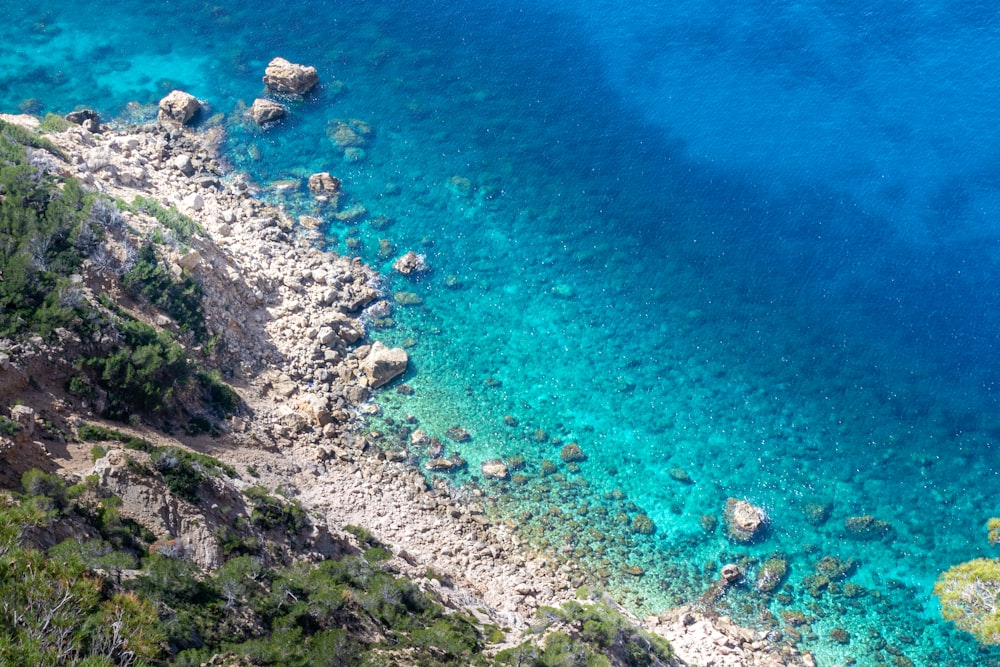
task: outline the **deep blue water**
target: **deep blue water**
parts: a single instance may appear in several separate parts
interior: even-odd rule
[[[413,397],[386,391],[379,399],[390,418],[412,413],[434,436],[459,423],[474,435],[470,443],[454,445],[472,464],[494,456],[524,456],[526,483],[484,484],[498,505],[538,545],[577,559],[629,604],[648,611],[697,598],[714,574],[705,564],[783,554],[792,567],[788,584],[771,599],[747,589],[729,597],[724,610],[752,624],[791,609],[816,617],[801,641],[827,666],[854,656],[862,666],[891,660],[880,639],[919,664],[979,665],[998,659],[940,621],[929,590],[939,571],[990,551],[983,526],[997,508],[998,255],[1000,198],[998,99],[1000,26],[991,5],[972,2],[745,2],[494,2],[249,3],[119,3],[96,12],[76,3],[6,7],[0,109],[66,112],[79,104],[134,119],[174,86],[188,90],[212,105],[206,123],[224,123],[229,131],[228,160],[257,179],[263,197],[278,198],[270,183],[329,169],[369,214],[356,226],[331,221],[330,244],[385,269],[390,291],[415,291],[424,304],[397,307],[394,328],[372,329],[371,336],[411,347]],[[319,67],[322,85],[281,125],[263,132],[245,125],[239,110],[263,92],[259,76],[275,54]],[[732,496],[762,504],[773,517],[773,533],[757,546],[739,546],[701,524]],[[802,581],[826,555],[859,560],[850,580],[866,592],[851,599],[837,587],[814,595]],[[362,161],[349,162],[325,135],[332,119],[361,119],[375,129]],[[389,263],[407,248],[426,253],[434,273],[415,283],[390,275]],[[892,537],[860,542],[845,536],[845,519],[870,514],[893,525]],[[589,458],[571,473],[550,438],[579,442]],[[642,510],[656,521],[655,536],[636,536],[620,524]],[[809,503],[830,503],[831,517],[818,526],[806,521]],[[828,639],[833,627],[850,629],[848,646]],[[541,459],[557,462],[558,475],[539,477]],[[627,563],[647,569],[640,579],[621,573]],[[669,472],[687,470],[695,484],[680,484]],[[378,255],[380,238],[396,247],[388,257]],[[307,211],[309,202],[292,196],[284,204]]]

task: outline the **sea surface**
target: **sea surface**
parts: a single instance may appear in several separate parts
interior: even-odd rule
[[[588,0],[191,2],[116,2],[100,5],[54,0],[43,4],[4,2],[0,57],[0,111],[63,114],[81,105],[123,122],[149,120],[164,93],[183,88],[208,103],[200,123],[227,128],[226,160],[252,176],[261,197],[325,220],[329,248],[358,255],[384,272],[387,294],[399,293],[391,318],[370,317],[370,336],[410,350],[409,394],[385,389],[369,426],[388,448],[408,440],[411,421],[469,462],[449,483],[486,490],[491,512],[514,523],[532,545],[580,564],[586,578],[643,614],[698,600],[727,561],[743,565],[747,581],[716,604],[743,623],[794,637],[824,665],[991,665],[1000,658],[941,620],[931,589],[941,570],[974,557],[996,555],[986,538],[986,520],[999,514],[1000,240],[1000,17],[994,5],[974,0],[673,2]],[[270,58],[278,56],[318,67],[322,84],[303,99],[286,99],[291,117],[263,131],[246,122],[244,108],[265,93],[260,79]],[[771,530],[752,546],[727,539],[722,514],[729,497],[766,508]],[[304,178],[325,170],[343,179],[342,219],[308,200]],[[495,457],[523,457],[525,467],[509,482],[483,480],[478,465]],[[432,272],[415,280],[392,273],[391,262],[408,249],[424,254]],[[769,595],[756,590],[763,563],[775,557],[788,563],[788,579]],[[559,454],[574,441],[587,460],[567,464]],[[640,513],[656,525],[652,536],[631,529]],[[847,530],[855,517],[871,517],[867,535]],[[454,425],[468,430],[470,440],[457,443],[445,434]],[[410,447],[415,464],[427,462],[427,448]]]

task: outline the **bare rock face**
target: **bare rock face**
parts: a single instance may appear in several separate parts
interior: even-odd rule
[[[407,353],[401,348],[387,348],[381,341],[376,341],[372,346],[368,354],[360,363],[360,368],[368,378],[372,388],[380,387],[405,372],[408,362]]]
[[[253,103],[249,111],[250,118],[257,124],[261,126],[278,121],[287,115],[287,111],[284,106],[274,101],[263,98],[257,98]]]
[[[175,90],[159,101],[158,121],[167,122],[183,125],[188,123],[201,108],[201,104],[193,95],[179,90]]]
[[[724,510],[724,519],[726,524],[728,537],[735,542],[745,544],[753,543],[763,537],[769,524],[769,518],[765,510],[746,501],[729,498],[726,503]]]
[[[314,87],[318,82],[318,73],[315,67],[291,63],[284,58],[276,57],[268,65],[262,80],[269,89],[275,92],[290,94],[304,94]]]

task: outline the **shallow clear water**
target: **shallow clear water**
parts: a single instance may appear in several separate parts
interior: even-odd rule
[[[0,62],[0,109],[65,112],[80,104],[136,119],[174,86],[205,99],[229,130],[228,160],[296,212],[311,210],[305,198],[277,194],[271,183],[326,169],[343,179],[348,201],[368,209],[358,225],[331,221],[331,247],[355,251],[386,273],[390,291],[416,292],[423,304],[397,307],[392,328],[372,329],[372,336],[411,347],[410,395],[383,392],[384,418],[371,423],[391,441],[407,413],[470,461],[467,482],[483,459],[520,455],[526,459],[524,484],[479,482],[537,545],[565,553],[633,606],[652,611],[702,595],[715,573],[709,565],[744,559],[752,584],[721,602],[738,619],[791,632],[781,613],[798,610],[815,619],[801,641],[825,666],[852,657],[869,666],[903,655],[917,664],[983,665],[1000,659],[940,621],[929,590],[942,568],[989,552],[984,525],[997,508],[996,320],[1000,134],[995,124],[1000,30],[991,6],[980,3],[723,3],[495,2],[409,2],[248,4],[119,3],[96,12],[74,2],[9,10]],[[262,132],[243,123],[238,110],[262,93],[263,67],[275,55],[318,66],[323,84],[281,125]],[[768,509],[774,527],[766,540],[749,547],[728,542],[721,527],[706,531],[703,516],[719,518],[728,497],[745,498]],[[333,119],[361,119],[375,130],[361,161],[351,163],[326,135]],[[859,562],[847,586],[810,592],[815,563],[830,555]],[[790,579],[772,598],[755,593],[752,583],[761,561],[778,552],[789,560]],[[416,282],[391,275],[390,261],[409,248],[425,254],[434,272]],[[844,521],[863,514],[890,523],[892,535],[867,542],[848,537]],[[560,445],[577,441],[588,457],[574,473],[559,458]],[[623,523],[642,511],[656,523],[654,536],[635,534]],[[472,433],[469,443],[451,443],[444,432],[456,424]],[[809,522],[816,504],[831,507],[827,521]],[[538,475],[543,458],[558,465],[556,475]],[[836,626],[850,631],[847,645],[829,637]],[[625,565],[644,568],[641,578],[624,573]],[[396,250],[379,256],[381,238]],[[679,468],[695,483],[677,481]]]

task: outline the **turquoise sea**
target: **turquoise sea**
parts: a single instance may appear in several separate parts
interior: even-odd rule
[[[748,581],[719,602],[719,609],[752,626],[774,628],[814,652],[820,665],[996,665],[1000,657],[942,621],[930,588],[942,569],[993,552],[986,538],[986,520],[999,513],[1000,247],[1000,14],[979,0],[865,3],[858,0],[615,2],[608,0],[465,1],[115,2],[99,6],[55,0],[41,5],[5,2],[0,57],[0,111],[64,114],[79,105],[95,108],[106,118],[148,120],[156,101],[172,88],[186,89],[211,105],[202,123],[226,125],[228,163],[251,174],[261,194],[299,213],[319,212],[329,223],[329,247],[358,254],[384,272],[388,293],[403,292],[390,321],[371,321],[371,336],[410,349],[409,396],[390,387],[379,396],[384,412],[369,423],[389,447],[409,438],[407,416],[470,463],[452,482],[485,488],[497,515],[513,522],[535,546],[578,562],[595,581],[643,614],[700,598],[724,562],[742,562]],[[277,55],[318,67],[322,85],[303,100],[287,100],[292,116],[266,131],[248,126],[241,111],[263,92],[260,75]],[[720,518],[730,496],[763,506],[772,518],[767,538],[748,546],[727,540]],[[320,169],[342,178],[351,221],[312,208],[301,181]],[[505,483],[478,479],[480,461],[523,456],[522,476]],[[391,273],[391,261],[408,249],[424,254],[433,271],[415,281]],[[755,588],[763,561],[778,556],[788,562],[788,579],[769,595]],[[372,130],[359,150],[344,151],[330,138],[340,123]],[[849,518],[869,516],[880,523],[860,538],[847,529]],[[560,460],[561,446],[576,441],[588,459],[573,465]],[[630,522],[641,512],[653,519],[655,534],[635,533]],[[457,424],[472,436],[460,444],[445,436]],[[298,178],[298,194],[274,184]],[[427,461],[426,450],[410,448],[415,464]]]

